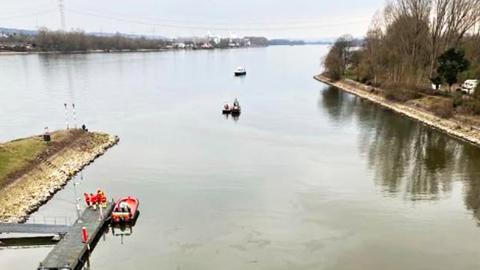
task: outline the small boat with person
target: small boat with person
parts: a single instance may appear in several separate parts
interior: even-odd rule
[[[243,67],[239,67],[235,70],[234,75],[237,76],[245,76],[247,73],[245,68]]]
[[[232,116],[233,114],[238,115],[241,113],[241,107],[237,98],[234,101],[231,111]]]
[[[227,103],[224,104],[222,111],[223,114],[237,114],[237,115],[241,113],[241,107],[237,98],[236,98],[233,103],[233,105],[231,105]]]
[[[224,114],[230,114],[232,111],[232,107],[234,106],[232,106],[227,103],[225,103],[223,107],[222,112]]]
[[[134,222],[139,213],[138,209],[139,201],[136,197],[130,196],[119,199],[116,203],[111,216],[111,222],[115,224],[130,223]]]
[[[231,111],[231,114],[234,115],[239,115],[241,112],[241,107],[239,106],[234,106]]]

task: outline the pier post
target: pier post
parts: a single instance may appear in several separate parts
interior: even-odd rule
[[[81,211],[79,203],[80,198],[76,198],[76,203],[77,219],[81,218],[80,217],[80,213]]]
[[[67,103],[64,103],[65,111],[66,128],[67,130],[69,129],[69,125],[68,114]]]
[[[81,211],[79,203],[80,199],[78,196],[77,192],[77,188],[76,187],[79,183],[76,182],[76,177],[74,177],[73,185],[74,189],[74,193],[75,201],[76,206],[77,218],[80,218],[80,209]]]
[[[74,127],[76,130],[77,126],[76,117],[75,105],[76,104],[72,103],[73,115],[73,121]]]
[[[103,210],[101,209],[103,209],[102,205],[99,205],[99,220],[100,222],[103,218]]]
[[[82,239],[84,243],[88,244],[88,232],[85,226],[83,227],[82,228]]]

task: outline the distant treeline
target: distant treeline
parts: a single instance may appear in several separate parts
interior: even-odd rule
[[[110,51],[122,50],[161,49],[165,49],[174,48],[174,41],[165,39],[126,36],[119,33],[112,35],[100,35],[88,34],[81,30],[66,31],[52,31],[42,27],[35,35],[12,34],[0,36],[0,50],[19,51],[51,51],[68,52],[97,50]],[[218,44],[210,40],[206,39],[202,42],[195,42],[195,37],[188,43],[192,45],[187,47],[195,49],[200,48],[222,48],[252,46],[268,46],[268,39],[261,37],[247,37],[233,40],[229,39],[222,39]]]
[[[127,37],[118,34],[111,36],[101,36],[89,35],[82,31],[73,31],[69,32],[55,31],[49,31],[45,29],[41,29],[35,39],[35,44],[37,49],[43,51],[77,51],[98,50],[102,50],[106,51],[111,50],[127,50],[150,49],[161,49],[168,45],[167,40],[155,39],[148,39],[144,37],[135,38]]]
[[[269,40],[269,45],[304,45],[306,44],[305,41],[301,40],[297,40],[281,39],[271,39],[273,40]]]
[[[68,52],[77,51],[100,50],[106,51],[115,50],[128,50],[151,49],[161,49],[169,45],[169,41],[161,39],[148,39],[144,37],[132,38],[134,37],[127,37],[118,33],[110,36],[101,36],[88,34],[83,31],[77,30],[67,32],[61,31],[52,31],[44,28],[39,30],[36,35],[9,35],[0,39],[0,49],[16,51],[53,51]]]
[[[252,46],[256,46],[261,47],[270,45],[269,44],[269,40],[267,38],[263,37],[251,36],[247,36],[246,39],[250,40]]]

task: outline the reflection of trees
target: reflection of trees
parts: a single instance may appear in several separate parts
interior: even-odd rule
[[[480,221],[480,164],[480,152],[477,147],[467,144],[463,144],[461,148],[460,155],[462,157],[457,160],[457,168],[458,172],[464,183],[465,191],[465,202],[467,209],[472,211],[478,220]]]
[[[342,122],[345,120],[350,118],[353,113],[353,109],[357,99],[351,96],[346,95],[342,92],[333,87],[329,87],[321,91],[321,97],[318,102],[319,108],[325,108],[330,116],[334,122]],[[344,105],[349,104],[348,107]]]
[[[357,109],[363,148],[368,150],[369,167],[375,172],[375,181],[388,192],[393,194],[403,192],[412,200],[425,199],[435,199],[442,193],[451,190],[452,173],[455,163],[455,155],[458,144],[449,138],[417,123],[391,112],[387,112],[377,106],[365,105],[371,108],[365,109],[361,108]]]
[[[412,196],[413,199],[418,199],[427,198],[431,199],[436,198],[442,193],[451,191],[451,182],[453,179],[453,172],[455,169],[455,158],[459,144],[453,140],[446,136],[423,126],[416,124],[418,132],[416,137],[412,145],[413,157],[412,169],[410,181],[408,181],[407,190]]]
[[[415,132],[412,128],[409,122],[401,122],[390,113],[368,103],[363,103],[358,109],[358,119],[361,124],[360,128],[361,140],[365,153],[368,158],[369,167],[375,171],[375,181],[384,188],[384,190],[390,193],[396,193],[401,186],[401,180],[405,177],[410,161],[411,142]]]
[[[385,110],[366,101],[361,101],[333,88],[328,88],[322,92],[322,101],[318,103],[322,105],[332,119],[341,121],[352,117],[357,120],[359,131],[359,142],[360,154],[367,156],[369,168],[374,172],[375,183],[380,186],[388,194],[404,194],[406,198],[413,200],[427,200],[438,199],[444,194],[451,191],[452,181],[457,180],[460,175],[466,189],[465,200],[467,207],[480,217],[478,211],[480,204],[480,150],[472,146],[458,142],[438,132],[391,112]]]

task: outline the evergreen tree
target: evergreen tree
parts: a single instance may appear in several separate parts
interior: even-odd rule
[[[470,66],[470,62],[465,58],[465,54],[464,50],[460,49],[451,48],[438,57],[438,63],[437,74],[449,85],[450,89],[452,85],[458,82],[458,74],[467,70]]]

